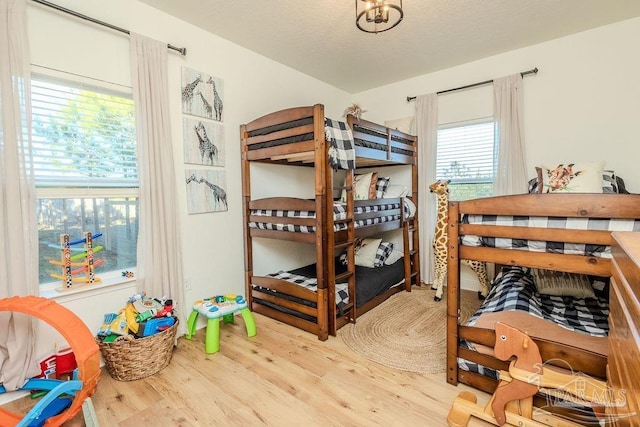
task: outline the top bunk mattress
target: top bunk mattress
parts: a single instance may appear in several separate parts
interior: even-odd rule
[[[248,137],[265,136],[273,133],[295,128],[313,125],[313,116],[300,119],[276,124],[248,132]],[[313,132],[308,132],[302,134],[293,136],[278,138],[259,143],[249,145],[249,150],[255,150],[306,141],[313,140],[314,136]],[[382,144],[366,140],[362,138],[354,137],[354,144],[357,146],[379,150],[386,151],[388,146]],[[391,146],[391,152],[409,156],[414,155],[412,151],[397,147]],[[405,144],[411,144],[411,141],[402,139]],[[371,130],[364,133],[371,135]],[[359,130],[366,129],[355,126]]]

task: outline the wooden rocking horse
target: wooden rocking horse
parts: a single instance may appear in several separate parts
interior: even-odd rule
[[[593,402],[600,406],[612,405],[610,390],[604,382],[576,373],[563,373],[543,365],[538,347],[528,335],[508,325],[497,322],[495,325],[496,341],[494,349],[495,357],[505,362],[515,356],[516,359],[511,361],[508,372],[500,371],[500,382],[486,407],[478,406],[476,396],[469,392],[461,392],[455,400],[448,415],[448,425],[452,427],[466,427],[472,416],[498,426],[509,425],[528,427],[542,427],[546,426],[565,427],[573,427],[581,425],[543,411],[533,419],[533,396],[542,388],[549,390],[550,394],[558,394],[564,401],[569,400],[583,406],[587,406]]]

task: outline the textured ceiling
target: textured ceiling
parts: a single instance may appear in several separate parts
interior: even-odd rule
[[[640,16],[640,0],[403,0],[404,20],[395,28],[383,33],[371,34],[359,31],[355,25],[355,4],[353,0],[140,0],[145,3],[226,39],[348,92],[354,93],[431,72],[626,19]]]

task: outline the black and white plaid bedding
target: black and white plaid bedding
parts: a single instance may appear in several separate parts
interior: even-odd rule
[[[251,210],[251,215],[258,216],[280,217],[285,218],[315,218],[315,211],[295,210],[286,210],[264,209],[260,209],[258,210]],[[334,203],[333,208],[334,220],[339,220],[346,219],[346,205],[339,203]]]
[[[529,268],[510,266],[502,269],[481,307],[469,320],[466,325],[472,327],[483,313],[506,311],[522,311],[536,317],[550,321],[566,329],[580,333],[601,337],[607,337],[609,328],[608,319],[609,310],[608,303],[608,285],[600,281],[595,281],[593,285],[596,298],[579,298],[542,295],[538,293]],[[459,358],[458,365],[465,370],[497,378],[497,374],[493,370]],[[461,346],[473,350],[473,344],[461,340]]]
[[[292,224],[272,223],[256,222],[252,221],[248,224],[250,228],[267,230],[278,231],[282,231],[298,233],[315,233],[316,227],[314,226],[296,225]],[[334,226],[334,232],[342,231],[347,229],[347,223],[335,223]]]
[[[315,233],[316,226],[310,226],[275,223],[267,223],[251,221],[249,224],[249,228],[254,228],[268,230],[283,231],[301,233]],[[395,221],[400,219],[399,213],[394,215],[384,216],[364,219],[355,221],[354,226],[355,228],[374,225],[387,222]],[[341,231],[347,229],[347,223],[336,223],[334,226],[334,231]]]
[[[354,141],[352,131],[346,123],[325,118],[325,136],[330,145],[329,148],[329,164],[334,169],[355,169],[355,156]]]
[[[605,284],[601,282],[594,283],[597,298],[579,298],[555,296],[539,294],[537,290],[529,268],[512,266],[504,268],[496,278],[488,295],[480,308],[466,324],[472,327],[482,313],[509,311],[522,311],[542,319],[548,320],[566,329],[594,336],[608,336],[608,315],[609,311],[607,295],[608,291],[604,292]]]
[[[248,227],[268,230],[285,231],[303,233],[315,233],[315,226],[296,225],[280,223],[271,223],[251,221]],[[315,218],[315,212],[311,211],[285,210],[252,210],[250,215],[284,218]],[[387,204],[368,206],[356,206],[354,209],[355,214],[373,212],[382,212],[399,208],[399,203],[389,203]],[[386,222],[398,220],[401,216],[398,214],[384,216],[364,219],[355,221],[353,226],[357,227],[368,226]],[[346,204],[335,202],[333,207],[334,217],[334,221],[346,218]],[[339,231],[347,229],[347,223],[334,223],[334,231]]]
[[[640,220],[622,219],[567,218],[553,217],[521,217],[490,215],[463,215],[462,222],[468,224],[479,224],[543,228],[552,228],[586,230],[623,231],[640,231]],[[461,238],[461,243],[466,246],[482,246],[509,249],[519,249],[537,252],[547,252],[593,256],[607,258],[611,258],[610,247],[602,245],[591,245],[562,242],[551,242],[516,239],[470,236],[466,235]]]
[[[388,187],[390,183],[390,177],[383,177],[379,176],[376,183],[376,198],[378,199],[383,198],[384,194]]]
[[[304,287],[314,292],[317,292],[317,279],[293,274],[286,271],[279,271],[276,273],[267,274],[267,276],[287,281]],[[339,309],[349,302],[348,283],[336,283],[335,288],[335,300],[336,304]],[[265,291],[272,291],[272,290],[254,285],[255,288]]]

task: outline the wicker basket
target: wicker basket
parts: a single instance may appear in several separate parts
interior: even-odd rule
[[[152,375],[166,367],[171,360],[178,323],[178,320],[174,325],[164,331],[144,338],[136,339],[130,336],[126,339],[119,339],[111,343],[97,342],[109,373],[114,379],[121,381],[129,381],[141,379]]]

